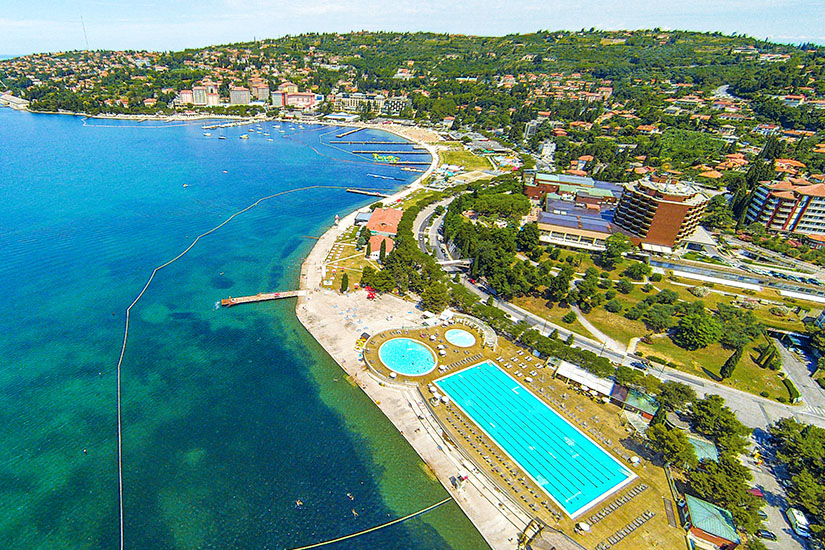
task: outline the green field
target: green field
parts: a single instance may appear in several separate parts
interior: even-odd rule
[[[478,170],[488,170],[494,168],[487,158],[478,156],[468,151],[460,150],[439,151],[442,164],[447,164],[464,166],[465,170],[469,171]]]

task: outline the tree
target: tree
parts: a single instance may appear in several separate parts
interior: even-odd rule
[[[745,439],[751,431],[738,420],[735,415],[724,403],[724,399],[716,395],[708,394],[705,398],[695,401],[691,411],[691,418],[694,429],[710,438],[726,451],[736,454],[742,451],[747,443]]]
[[[548,300],[555,302],[561,302],[566,298],[570,290],[570,283],[576,270],[570,265],[564,265],[555,277],[549,277],[546,283],[546,296]]]
[[[726,361],[722,367],[720,371],[720,376],[723,380],[731,377],[733,373],[743,354],[743,347],[738,347],[730,357]]]
[[[382,265],[385,261],[387,252],[386,253],[387,245],[387,239],[385,238],[381,240],[381,243],[379,251],[379,261]]]
[[[661,406],[669,410],[677,411],[685,409],[688,404],[695,402],[697,397],[695,391],[689,386],[681,382],[667,381],[660,384],[657,399]]]
[[[688,478],[691,489],[700,497],[730,511],[738,528],[753,533],[761,524],[756,513],[762,504],[761,500],[752,495],[748,491],[752,477],[749,470],[734,456],[723,454],[717,462],[707,461],[703,464],[703,468],[691,470],[688,474]]]
[[[574,343],[575,342],[573,333],[571,332],[565,341],[568,346],[572,346]]]
[[[450,301],[450,296],[446,285],[440,282],[435,282],[427,287],[421,295],[421,305],[424,310],[436,313],[440,313],[446,308]]]
[[[576,321],[576,315],[574,311],[570,311],[562,317],[562,321],[568,324],[570,324]]]
[[[620,292],[624,294],[628,294],[633,290],[633,285],[628,279],[622,278],[616,283],[615,288]]]
[[[720,342],[725,345],[732,348],[744,347],[758,337],[762,332],[762,326],[757,320],[753,312],[751,311],[720,303],[717,307],[717,312],[715,316],[719,324],[724,326],[724,330],[721,334],[720,338]]]
[[[615,299],[613,299],[604,304],[604,309],[612,313],[620,313],[623,308],[622,303]]]
[[[371,244],[368,240],[366,244],[365,258],[369,258],[372,252],[371,248]]]
[[[657,303],[652,305],[644,314],[643,319],[646,326],[655,332],[663,332],[671,326],[673,309],[670,305]]]
[[[686,435],[683,431],[669,428],[665,423],[652,423],[646,432],[646,436],[651,449],[660,454],[666,463],[681,468],[693,467],[698,463],[695,452]]]
[[[652,273],[652,268],[647,264],[640,262],[634,262],[625,269],[623,275],[637,281],[641,281]]]
[[[531,222],[524,225],[516,237],[516,243],[519,250],[528,252],[539,246],[539,230],[536,222]]]
[[[359,284],[360,284],[361,288],[368,286],[373,287],[373,278],[375,277],[376,271],[372,266],[368,265],[364,267]]]
[[[349,285],[349,278],[347,273],[345,272],[342,277],[341,284],[341,292],[343,293],[347,292]]]
[[[676,332],[673,337],[673,342],[684,349],[695,350],[706,347],[710,344],[718,340],[721,330],[717,322],[710,316],[704,313],[691,313],[682,317],[678,323]]]
[[[605,249],[600,256],[600,263],[606,270],[611,270],[623,260],[623,254],[633,249],[633,244],[626,235],[620,233],[616,233],[609,236],[605,242]]]

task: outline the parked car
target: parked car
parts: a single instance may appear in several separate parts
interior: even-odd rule
[[[772,541],[776,541],[777,540],[777,536],[772,532],[764,529],[761,529],[756,531],[756,535],[760,538]]]

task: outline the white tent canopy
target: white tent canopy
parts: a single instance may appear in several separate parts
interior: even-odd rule
[[[564,378],[577,383],[590,390],[594,390],[600,394],[607,396],[611,395],[614,384],[611,380],[600,378],[573,364],[565,361],[561,361],[556,372],[556,376]]]

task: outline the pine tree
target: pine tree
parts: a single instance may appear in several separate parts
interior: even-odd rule
[[[372,251],[371,250],[371,245],[369,241],[368,241],[366,245],[366,248],[365,257],[368,258],[370,257]]]
[[[387,239],[382,239],[379,252],[379,260],[382,264],[385,262],[386,256],[387,243]]]
[[[744,348],[739,346],[730,357],[726,361],[722,367],[720,371],[720,377],[723,379],[727,379],[731,377],[735,369],[743,354]]]
[[[342,277],[341,286],[341,292],[344,293],[348,290],[349,283],[348,274],[344,273]]]

